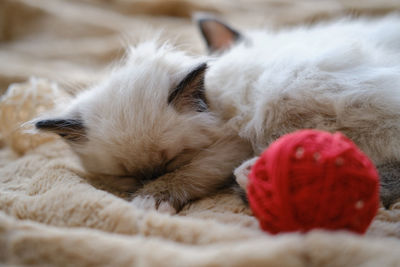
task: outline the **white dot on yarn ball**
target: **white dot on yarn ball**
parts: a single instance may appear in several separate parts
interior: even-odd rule
[[[319,152],[315,152],[313,156],[315,161],[317,161],[321,158],[321,154]]]
[[[337,166],[340,166],[344,164],[344,159],[340,157],[339,156],[336,160],[336,162],[335,162]]]
[[[302,147],[298,147],[296,150],[295,157],[299,159],[303,157],[304,153],[304,148]]]
[[[364,201],[360,200],[355,203],[355,208],[358,209],[362,209],[364,206]]]

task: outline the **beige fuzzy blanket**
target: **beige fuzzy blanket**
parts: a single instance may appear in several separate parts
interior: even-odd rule
[[[389,210],[381,209],[364,237],[349,233],[316,231],[306,234],[286,234],[272,236],[262,232],[246,206],[236,197],[223,191],[213,196],[189,204],[178,214],[173,216],[135,209],[111,183],[89,180],[68,147],[57,137],[29,132],[22,123],[68,99],[68,95],[101,78],[113,62],[123,55],[123,47],[130,43],[135,43],[163,29],[162,37],[193,53],[204,53],[204,48],[194,26],[190,20],[190,14],[195,11],[215,12],[239,28],[264,25],[275,27],[314,22],[346,15],[367,15],[378,16],[400,9],[399,0],[303,0],[250,0],[193,1],[165,0],[140,1],[118,0],[1,0],[0,5],[0,92],[3,96],[0,103],[0,264],[23,266],[281,266],[400,266],[400,201]]]

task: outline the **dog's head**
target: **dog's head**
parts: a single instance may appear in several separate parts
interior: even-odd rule
[[[80,158],[85,169],[91,173],[116,176],[130,176],[142,179],[151,179],[180,167],[190,161],[200,149],[206,148],[218,138],[218,119],[209,111],[204,91],[204,76],[207,66],[203,59],[190,57],[167,46],[159,46],[152,42],[148,42],[131,49],[124,64],[98,85],[77,95],[67,110],[60,115],[47,117],[36,121],[36,129],[57,133],[70,145]]]
[[[191,161],[198,151],[210,145],[223,135],[219,118],[209,111],[204,86],[204,80],[207,64],[205,58],[194,58],[174,49],[167,45],[160,45],[150,41],[131,48],[123,64],[97,85],[77,95],[68,108],[62,114],[39,119],[35,122],[36,129],[53,132],[61,136],[75,151],[87,171],[94,174],[117,176],[130,176],[142,179],[151,179],[172,171]],[[240,34],[215,18],[200,18],[198,24],[211,52],[216,54],[228,49],[236,41],[240,39]]]

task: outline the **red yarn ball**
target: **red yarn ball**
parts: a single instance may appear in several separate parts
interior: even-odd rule
[[[379,206],[379,185],[378,174],[373,164],[364,153],[360,151],[353,142],[340,133],[333,134],[326,132],[314,130],[302,130],[294,133],[285,135],[270,145],[253,166],[249,176],[248,193],[249,204],[254,214],[258,219],[263,230],[274,233],[298,231],[305,232],[317,228],[332,230],[345,229],[364,234],[375,215]]]

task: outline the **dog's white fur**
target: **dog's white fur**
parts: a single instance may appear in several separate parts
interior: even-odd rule
[[[258,154],[280,135],[304,128],[314,128],[331,131],[341,131],[356,142],[377,164],[400,159],[400,31],[400,18],[396,15],[379,20],[346,20],[310,27],[301,27],[280,32],[256,31],[243,36],[239,42],[220,56],[207,58],[208,68],[205,75],[205,90],[209,108],[208,112],[179,111],[167,101],[169,95],[189,71],[207,59],[190,57],[167,46],[158,46],[153,42],[148,42],[131,49],[124,65],[115,71],[101,84],[77,96],[68,110],[59,117],[79,118],[85,126],[84,141],[77,142],[69,141],[88,171],[99,175],[132,176],[139,189],[134,195],[141,199],[133,202],[141,206],[148,206],[144,202],[165,208],[167,203],[178,209],[189,201],[209,194],[227,182],[234,168],[246,159]],[[159,165],[166,167],[159,178],[149,181],[139,177]]]
[[[314,128],[332,131],[341,131],[358,144],[377,164],[391,160],[400,160],[400,19],[397,15],[380,20],[343,20],[329,24],[324,24],[312,27],[302,27],[276,33],[263,31],[257,31],[245,36],[245,40],[232,48],[216,60],[210,62],[205,81],[207,95],[212,109],[217,113],[243,138],[251,141],[256,153],[260,153],[272,141],[286,133],[305,128]]]
[[[191,70],[205,60],[201,58],[193,58],[173,49],[167,45],[159,46],[153,42],[148,42],[132,48],[123,66],[117,69],[102,83],[78,95],[67,110],[56,118],[80,119],[85,127],[81,139],[71,141],[66,139],[77,154],[86,170],[94,175],[132,177],[132,191],[136,191],[134,196],[141,199],[132,203],[146,209],[153,202],[158,207],[164,207],[169,203],[178,209],[189,200],[202,197],[227,183],[234,167],[252,154],[249,144],[224,127],[218,115],[212,112],[180,111],[166,101],[170,92]],[[159,178],[153,181],[152,172],[161,166],[165,169]]]

